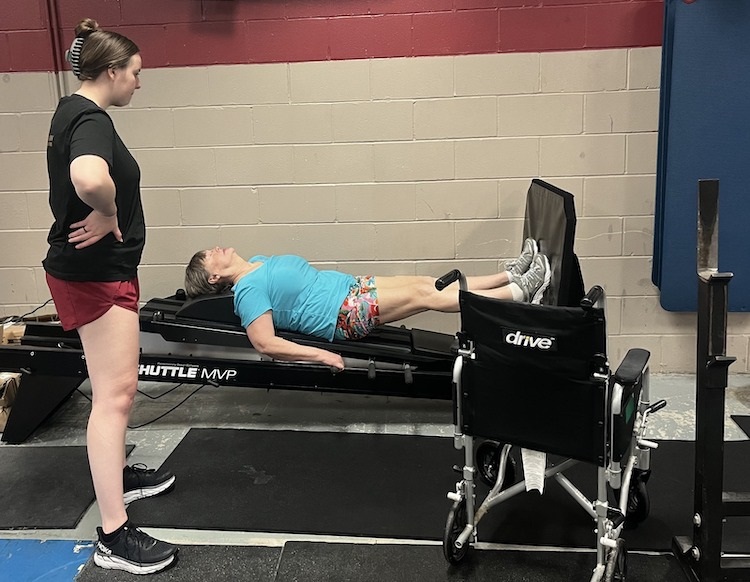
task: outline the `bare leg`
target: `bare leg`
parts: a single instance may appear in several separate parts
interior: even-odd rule
[[[466,280],[469,290],[473,291],[486,290],[502,287],[509,284],[508,271],[502,271],[496,274],[481,276],[471,276],[466,278]],[[458,282],[452,284],[458,287]]]
[[[376,277],[380,318],[380,323],[385,324],[429,310],[444,312],[459,312],[458,293],[458,284],[454,283],[442,291],[438,291],[435,287],[435,279],[427,276],[396,276],[394,277]],[[478,295],[499,299],[508,300],[513,300],[511,291],[507,284],[507,275],[504,271],[496,276],[480,277],[473,277],[466,279],[470,289]],[[491,278],[498,282],[504,280],[503,286],[492,288],[482,287],[488,283]],[[480,279],[479,286],[471,286],[476,284],[476,279]]]
[[[137,313],[114,305],[100,318],[78,330],[82,341],[92,388],[93,400],[87,430],[87,449],[90,467],[104,532],[109,533],[120,527],[128,519],[123,499],[123,468],[125,464],[125,439],[128,420],[137,386],[139,350],[139,322]]]

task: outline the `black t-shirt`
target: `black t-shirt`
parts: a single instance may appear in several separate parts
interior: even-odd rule
[[[56,278],[73,281],[124,281],[135,277],[145,243],[145,225],[140,193],[140,170],[137,163],[119,137],[108,114],[87,98],[75,94],[61,98],[52,120],[47,152],[47,162],[50,186],[49,203],[55,219],[48,236],[49,250],[43,264],[45,270]],[[124,241],[120,244],[111,232],[98,242],[84,249],[75,249],[75,245],[68,243],[70,225],[85,218],[93,210],[77,196],[70,177],[70,163],[80,155],[97,155],[106,161],[116,189],[117,218]]]

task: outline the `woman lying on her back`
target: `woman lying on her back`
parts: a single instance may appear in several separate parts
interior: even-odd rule
[[[260,353],[279,360],[317,362],[341,370],[345,369],[343,359],[339,354],[311,346],[304,346],[277,336],[276,329],[311,335],[331,341],[335,339],[357,339],[365,336],[376,326],[390,323],[426,311],[459,312],[457,281],[439,292],[435,287],[435,279],[427,276],[355,276],[337,271],[315,269],[304,259],[295,255],[255,256],[248,261],[238,255],[233,248],[215,248],[195,253],[186,269],[185,284],[186,293],[191,297],[222,292],[231,287],[234,294],[234,308],[254,348]],[[524,242],[522,254],[507,269],[499,274],[466,278],[469,290],[476,294],[499,299],[532,302],[539,302],[550,281],[550,267],[547,258],[538,251],[536,241],[528,239]]]

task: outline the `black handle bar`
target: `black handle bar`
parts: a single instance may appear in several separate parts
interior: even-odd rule
[[[442,291],[443,289],[457,280],[459,281],[460,289],[463,290],[467,290],[468,289],[464,275],[458,269],[454,269],[436,280],[435,286],[438,291]]]
[[[604,295],[604,289],[598,285],[594,285],[588,292],[585,296],[581,299],[580,306],[585,309],[590,309],[594,307],[599,301],[603,299]]]

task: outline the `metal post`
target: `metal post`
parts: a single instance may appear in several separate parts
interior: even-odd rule
[[[698,293],[696,375],[696,420],[694,510],[692,544],[688,538],[674,538],[673,549],[690,581],[717,582],[736,578],[743,566],[722,558],[722,540],[725,512],[723,496],[725,389],[728,383],[728,368],[736,359],[726,355],[726,342],[728,286],[733,274],[718,272],[718,204],[719,180],[701,180],[699,184],[697,260]]]

